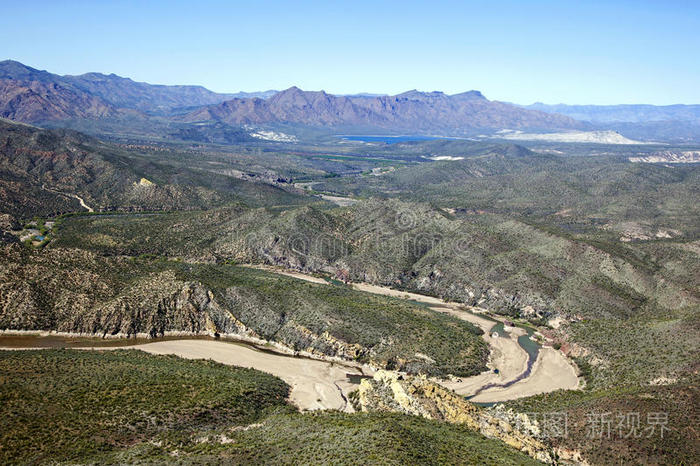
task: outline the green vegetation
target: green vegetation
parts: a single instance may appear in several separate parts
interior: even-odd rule
[[[539,413],[538,419],[542,421],[544,413],[567,413],[568,437],[552,439],[558,446],[579,451],[592,464],[636,463],[651,464],[697,464],[700,457],[700,445],[695,440],[697,433],[698,380],[696,376],[689,380],[662,385],[633,386],[629,385],[611,386],[607,388],[578,391],[560,391],[506,403],[509,408],[528,413]],[[591,431],[596,425],[595,414],[608,413],[605,419],[610,421],[610,435],[603,434],[601,438],[591,437]],[[649,415],[652,419],[659,413],[666,419],[663,437],[658,425],[650,432]],[[635,425],[639,430],[633,432]]]
[[[251,326],[264,338],[278,340],[296,349],[304,349],[303,340],[296,340],[296,336],[286,337],[287,328],[265,326],[268,319],[261,316],[268,315],[277,321],[288,321],[309,330],[315,335],[330,334],[333,338],[369,349],[356,355],[358,360],[405,371],[436,375],[450,373],[461,376],[475,375],[484,370],[488,349],[480,336],[482,331],[468,322],[447,316],[402,300],[355,291],[343,285],[319,285],[256,270],[234,267],[202,265],[185,265],[176,272],[182,279],[195,280],[214,292],[221,302],[229,304],[239,320]],[[238,308],[231,298],[234,288],[236,300],[243,295],[250,305]],[[416,352],[427,355],[432,362],[416,356]]]
[[[471,375],[483,371],[488,352],[478,329],[471,324],[401,300],[355,291],[343,285],[322,285],[259,270],[222,264],[201,264],[168,260],[163,256],[144,254],[137,257],[99,257],[81,250],[55,249],[50,251],[32,252],[10,247],[0,261],[9,274],[0,277],[7,292],[0,296],[0,303],[13,303],[0,307],[0,328],[48,330],[82,333],[162,336],[166,331],[240,333],[241,323],[259,337],[284,344],[291,348],[368,362],[384,367],[400,368],[414,373]]]
[[[604,388],[612,386],[643,386],[660,377],[676,380],[689,378],[697,362],[697,351],[700,346],[700,307],[695,306],[673,311],[665,311],[658,309],[654,312],[640,313],[628,319],[592,319],[570,325],[568,329],[572,339],[591,351],[596,357],[584,359],[591,365],[592,374],[590,388]]]
[[[274,412],[291,412],[285,400],[290,388],[278,378],[250,369],[234,368],[207,361],[189,361],[169,356],[153,356],[137,351],[109,351],[101,352],[58,350],[36,351],[1,351],[0,359],[0,463],[47,463],[55,461],[83,461],[94,455],[121,449],[151,440],[160,435],[187,438],[198,432],[254,423]]]
[[[0,463],[44,463],[56,462],[114,464],[146,462],[159,463],[235,463],[296,464],[313,462],[319,464],[351,464],[377,462],[392,464],[419,463],[430,464],[458,463],[467,464],[537,464],[533,460],[498,441],[485,438],[463,427],[414,417],[391,414],[354,415],[337,413],[299,414],[285,400],[289,388],[279,379],[254,370],[226,366],[208,361],[188,361],[176,357],[154,356],[131,350],[97,352],[70,350],[0,351]]]
[[[80,196],[86,204],[97,210],[115,211],[184,210],[205,208],[239,202],[255,206],[262,205],[302,204],[311,200],[268,183],[228,176],[226,164],[208,163],[193,166],[191,155],[167,148],[116,145],[98,141],[76,132],[64,130],[46,130],[0,121],[0,136],[4,142],[0,156],[0,211],[14,215],[19,219],[50,216],[84,210],[75,196]],[[150,184],[141,185],[142,178],[148,180]]]
[[[191,132],[156,121],[153,128],[129,127],[128,138],[121,123],[104,120],[89,129],[123,143],[101,142],[70,131],[47,131],[1,123],[4,145],[0,165],[0,209],[24,223],[33,218],[40,233],[47,233],[44,220],[59,215],[42,248],[22,248],[3,232],[0,256],[0,328],[47,329],[105,334],[158,336],[167,331],[238,333],[241,329],[295,348],[421,373],[469,375],[482,369],[487,350],[474,327],[413,303],[356,292],[332,277],[375,283],[476,305],[539,326],[558,348],[574,356],[587,387],[584,391],[554,393],[508,403],[519,411],[566,411],[571,421],[570,437],[560,445],[582,451],[589,462],[697,463],[697,356],[700,345],[699,165],[630,163],[627,157],[648,154],[668,147],[528,143],[530,148],[508,144],[440,140],[387,144],[342,142],[304,128],[289,128],[289,134],[304,135],[297,144],[253,142],[237,129],[217,124]],[[496,450],[456,427],[395,415],[289,414],[287,405],[274,407],[275,414],[256,428],[237,431],[217,422],[190,436],[191,421],[167,433],[149,425],[141,438],[135,430],[108,448],[93,439],[80,440],[95,462],[167,461],[176,449],[180,462],[377,462],[506,462],[513,452]],[[590,443],[585,436],[586,412],[668,412],[673,431],[664,439],[618,439]],[[328,278],[328,285],[319,285],[234,265],[266,262]],[[350,195],[363,200],[350,208],[337,208],[310,194]],[[84,213],[74,193],[101,212]],[[553,316],[563,318],[559,329],[547,327]],[[436,156],[463,157],[453,161],[427,161]],[[304,193],[292,185],[299,180],[310,183]],[[213,438],[223,434],[234,442],[222,444]]]
[[[700,309],[696,306],[675,311],[657,309],[653,312],[643,312],[626,319],[587,319],[568,326],[569,339],[581,345],[590,352],[575,359],[586,384],[584,391],[561,391],[509,402],[508,406],[520,411],[540,413],[565,412],[568,418],[569,434],[566,439],[555,439],[559,445],[582,452],[591,463],[602,464],[619,461],[667,464],[696,464],[700,458],[700,449],[697,442],[688,441],[696,436],[698,396],[697,356],[700,345]],[[667,430],[661,438],[658,428],[653,436],[642,435],[625,437],[626,431],[619,433],[620,416],[639,416],[640,431],[649,427],[646,419],[659,413],[667,417]],[[612,435],[599,439],[590,439],[590,413],[609,413]]]
[[[697,203],[700,169],[697,164],[668,166],[628,162],[624,156],[610,153],[615,148],[588,156],[568,156],[534,153],[520,146],[472,144],[436,141],[426,143],[402,144],[407,150],[419,150],[428,155],[463,156],[464,160],[426,163],[399,169],[381,176],[346,177],[327,181],[313,186],[318,190],[363,196],[377,196],[432,203],[441,207],[459,209],[464,212],[482,211],[520,217],[555,228],[563,233],[596,232],[603,226],[619,235],[634,222],[644,230],[678,229],[687,237],[694,237],[700,233],[699,213]],[[564,150],[575,152],[570,146]]]
[[[231,444],[204,443],[194,446],[186,444],[183,449],[184,458],[179,461],[196,463],[219,462],[269,464],[426,464],[430,465],[449,464],[479,464],[518,465],[541,464],[496,440],[485,438],[464,427],[428,420],[418,417],[388,413],[365,414],[320,413],[316,414],[274,416],[267,419],[262,426],[239,433],[226,434],[234,440]],[[148,446],[142,450],[133,449],[118,455],[109,455],[107,462],[132,462],[147,454],[157,461],[167,460],[162,448]]]
[[[642,311],[651,312],[657,308],[678,309],[696,302],[700,296],[694,288],[694,277],[698,274],[697,253],[689,243],[675,240],[621,243],[608,237],[608,233],[595,234],[601,239],[594,243],[585,236],[566,235],[499,214],[453,215],[425,204],[370,200],[351,207],[327,210],[311,207],[284,210],[232,208],[151,216],[122,216],[70,218],[65,221],[51,247],[82,247],[107,255],[155,254],[195,261],[271,262],[308,271],[346,271],[352,281],[368,281],[484,306],[501,313],[516,316],[528,305],[540,313],[528,316],[534,322],[541,323],[557,311],[586,317],[625,318]]]

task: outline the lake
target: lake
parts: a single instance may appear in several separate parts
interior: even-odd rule
[[[377,142],[391,144],[404,142],[432,140],[441,139],[445,139],[445,138],[430,136],[378,136],[376,135],[372,136],[354,135],[350,136],[346,135],[341,135],[340,138],[351,141],[370,142]]]

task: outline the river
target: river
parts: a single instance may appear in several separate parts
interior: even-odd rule
[[[210,359],[226,364],[255,368],[279,377],[292,387],[290,398],[301,410],[336,409],[352,412],[353,408],[347,400],[348,394],[356,388],[362,376],[373,375],[373,369],[359,364],[294,356],[256,345],[229,341],[218,341],[210,337],[167,337],[160,339],[110,339],[88,338],[50,334],[45,336],[6,334],[0,336],[0,348],[25,349],[60,348],[74,348],[100,350],[132,348],[155,354],[172,354],[191,359]],[[494,331],[494,318],[486,315],[483,309],[466,310],[461,304],[446,302],[438,298],[363,283],[353,283],[352,287],[361,291],[406,299],[426,304],[432,309],[473,323],[484,331],[483,337],[491,350],[488,364],[489,370],[473,377],[434,380],[477,403],[493,403],[563,389],[579,389],[579,380],[576,368],[562,353],[551,347],[541,347],[531,339],[532,330],[519,327],[506,327],[497,322],[498,337]],[[326,282],[318,277],[269,267],[257,266],[266,270],[291,276],[325,286]]]

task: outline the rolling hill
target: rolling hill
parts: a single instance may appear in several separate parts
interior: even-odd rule
[[[268,184],[249,181],[189,166],[187,157],[180,155],[180,163],[176,162],[178,152],[166,150],[160,158],[147,150],[129,149],[103,142],[72,130],[48,130],[0,119],[0,211],[22,219],[85,210],[80,201],[97,210],[169,210],[205,208],[230,202],[283,204],[305,202],[309,199]]]

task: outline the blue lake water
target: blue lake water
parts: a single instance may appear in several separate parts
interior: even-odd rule
[[[413,141],[424,141],[428,140],[445,139],[440,137],[424,136],[372,136],[355,135],[351,136],[338,136],[343,139],[352,141],[369,142],[380,142],[389,144]]]

